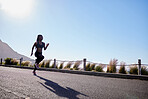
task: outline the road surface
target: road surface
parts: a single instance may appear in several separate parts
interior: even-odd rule
[[[20,98],[33,99],[148,99],[148,81],[138,80],[123,79],[93,76],[81,75],[64,73],[45,71],[37,71],[37,76],[32,75],[32,70],[26,69],[20,69],[16,68],[4,67],[0,66],[0,97],[1,99],[5,98],[10,99],[8,98],[15,99]]]

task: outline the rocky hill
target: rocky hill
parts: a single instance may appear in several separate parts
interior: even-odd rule
[[[33,60],[25,56],[18,53],[12,49],[9,45],[5,43],[0,40],[0,58],[4,59],[5,58],[12,58],[21,59],[19,58],[23,57],[23,60]]]

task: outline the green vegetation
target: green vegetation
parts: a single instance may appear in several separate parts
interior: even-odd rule
[[[86,71],[91,71],[90,64],[89,62],[86,66]]]
[[[133,74],[137,74],[138,76],[138,69],[136,65],[131,67],[130,68],[130,72],[128,73]]]
[[[58,63],[56,63],[56,67],[55,68],[62,69],[63,69],[63,66],[64,68],[64,69],[73,70],[77,70],[81,69],[79,67],[82,63],[82,61],[76,61],[74,64],[74,66],[72,61],[71,63],[71,61],[67,63],[65,67],[64,67],[64,61],[60,63],[59,67],[58,68]],[[87,63],[86,67],[86,71],[93,71],[100,72],[104,72],[103,69],[106,65],[100,64],[96,66],[96,64],[94,63],[90,64],[92,63]],[[116,67],[118,63],[118,60],[116,59],[111,59],[107,67],[107,72],[112,73],[116,73]],[[19,62],[20,61],[12,58],[7,58],[4,60],[4,64],[9,65],[16,65],[20,66]],[[51,60],[47,60],[49,61],[44,62],[46,61],[42,61],[39,65],[39,67],[52,68],[54,68],[54,63],[54,61],[50,67]],[[124,62],[120,62],[120,66],[119,73],[126,74],[127,74],[127,72],[125,68],[126,63]],[[138,66],[136,65],[132,65],[130,68],[130,69],[129,73],[132,74],[136,74],[137,76],[138,72]],[[141,75],[148,75],[148,68],[146,66],[142,66],[141,71]],[[34,67],[34,66],[30,64],[32,62],[28,61],[23,61],[21,64],[21,66],[25,66]],[[71,67],[73,64],[73,68],[71,68]]]
[[[141,71],[141,75],[148,75],[148,68],[147,70],[146,66],[142,66]]]
[[[104,68],[100,65],[98,66],[94,69],[98,72],[104,72],[103,69]]]
[[[13,65],[17,65],[18,63],[19,62],[15,59],[13,59],[11,60],[12,64]]]
[[[70,68],[70,70],[73,70],[73,68]]]
[[[49,68],[50,66],[50,64],[51,60],[48,60],[45,64],[45,68]]]
[[[43,61],[39,63],[39,67],[44,67],[45,62]]]
[[[58,69],[58,63],[56,63],[56,67],[54,68]]]
[[[54,61],[51,66],[48,68],[54,68],[54,67]],[[58,64],[56,62],[56,67],[55,68],[58,68]]]
[[[11,65],[11,62],[12,58],[6,58],[5,60],[5,64],[10,65]]]
[[[30,65],[29,67],[34,67],[34,65]]]
[[[21,64],[21,66],[29,66],[30,65],[30,61],[23,61]]]
[[[72,62],[68,62],[66,66],[65,65],[64,69],[70,69],[73,63]]]
[[[51,66],[50,67],[50,68],[54,68],[54,61]]]
[[[108,74],[109,70],[109,66],[110,68],[109,64],[107,67],[107,71],[106,71]]]
[[[79,67],[82,62],[83,61],[76,61],[73,67],[75,71],[76,70],[79,70]]]
[[[90,71],[95,70],[95,65],[97,64],[94,63],[90,65],[90,70],[92,70]]]
[[[3,66],[5,63],[6,62],[2,62]]]
[[[118,63],[118,60],[116,59],[111,59],[108,67],[107,68],[107,72],[114,73],[116,73],[116,67]]]
[[[64,62],[63,62],[61,63],[60,64],[59,69],[63,69]]]
[[[17,65],[18,63],[19,62],[15,59],[11,58],[6,58],[5,60],[5,64],[8,65]]]
[[[126,74],[125,65],[126,63],[125,62],[121,62],[120,65],[119,73]]]

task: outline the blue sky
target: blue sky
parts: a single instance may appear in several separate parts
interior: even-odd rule
[[[86,59],[93,62],[109,63],[110,59],[116,58],[119,62],[123,61],[129,64],[132,63],[137,63],[139,57],[142,59],[142,63],[148,63],[148,6],[147,8],[148,2],[147,0],[33,0],[32,8],[30,9],[30,13],[26,16],[22,18],[14,15],[10,15],[2,9],[2,3],[0,6],[0,39],[8,44],[16,51],[29,57],[30,57],[31,49],[32,46],[35,41],[38,34],[42,34],[44,38],[45,43],[49,42],[50,44],[49,48],[43,52],[45,59],[53,59],[55,58],[59,60],[80,60],[84,58],[88,58]],[[35,58],[34,56],[30,58]]]

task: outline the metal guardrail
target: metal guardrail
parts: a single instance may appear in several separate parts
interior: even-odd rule
[[[72,65],[73,64],[77,62],[81,62],[80,63],[79,65],[83,65],[83,69],[86,70],[86,66],[88,63],[93,64],[95,64],[95,66],[99,65],[97,66],[101,65],[106,66],[112,66],[109,64],[96,63],[89,61],[88,62],[86,58],[82,60],[73,61],[65,60],[64,60],[49,59],[51,63],[51,61],[52,61],[54,65],[54,68],[56,68],[56,65],[60,62],[61,63],[65,63],[65,62],[69,63],[69,61]],[[148,66],[148,64],[141,64],[141,59],[138,59],[138,64],[125,64],[123,65],[127,67],[134,66],[138,66],[138,75],[141,75],[141,67],[144,66]],[[17,59],[15,60],[19,60],[20,63],[20,67],[23,60],[23,58],[19,58],[21,59]],[[33,61],[33,62],[36,60],[26,60],[29,61]],[[2,61],[3,61],[1,57],[1,63],[2,65]],[[118,66],[122,66],[120,65],[115,65]]]

